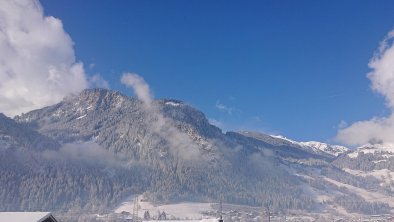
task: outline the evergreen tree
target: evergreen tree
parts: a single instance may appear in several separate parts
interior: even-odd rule
[[[145,210],[144,216],[144,220],[150,220],[150,214],[148,210],[146,212]]]

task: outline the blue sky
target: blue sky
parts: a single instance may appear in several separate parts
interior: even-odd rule
[[[394,1],[230,1],[218,0],[120,1],[73,0],[61,1],[41,0],[45,14],[53,16],[62,20],[64,28],[73,40],[77,60],[83,62],[87,73],[94,74],[98,73],[109,82],[110,88],[132,95],[131,91],[120,83],[120,76],[125,72],[135,72],[142,76],[149,84],[156,98],[173,98],[182,100],[203,111],[210,120],[215,121],[226,130],[254,130],[282,135],[300,141],[312,140],[329,141],[337,134],[339,123],[349,123],[375,116],[386,116],[390,111],[386,108],[384,98],[370,89],[370,82],[367,78],[369,60],[387,33],[394,28]]]

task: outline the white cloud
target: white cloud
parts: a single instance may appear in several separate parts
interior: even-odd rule
[[[95,142],[82,142],[80,143],[71,143],[65,144],[58,150],[47,150],[42,153],[43,157],[50,160],[65,160],[81,162],[92,164],[95,164],[107,166],[116,166],[114,167],[126,166],[126,162],[121,157],[114,154],[103,148]]]
[[[182,131],[177,128],[173,120],[164,116],[156,105],[153,101],[154,99],[149,86],[142,77],[137,74],[133,73],[124,73],[121,78],[121,82],[127,86],[132,88],[137,97],[144,105],[145,111],[147,115],[147,118],[150,118],[151,122],[149,126],[151,131],[157,134],[160,138],[169,144],[162,144],[161,141],[156,141],[158,144],[166,146],[173,154],[188,160],[194,159],[200,156],[199,148],[192,139],[189,135]]]
[[[394,116],[390,115],[389,117],[385,118],[379,118],[375,117],[370,120],[356,122],[347,128],[341,129],[338,133],[337,137],[339,141],[343,142],[350,145],[363,145],[368,143],[372,144],[379,143],[393,143],[394,141],[393,135],[394,131]]]
[[[223,122],[222,122],[218,120],[213,118],[209,118],[208,120],[210,124],[211,124],[220,128],[223,128],[224,126]]]
[[[336,137],[337,141],[350,145],[362,145],[368,143],[394,143],[394,67],[394,46],[393,42],[394,38],[394,30],[392,30],[380,44],[379,49],[371,59],[368,66],[373,70],[367,75],[371,82],[371,88],[376,92],[384,96],[386,100],[387,106],[391,109],[391,114],[387,117],[373,117],[372,119],[363,121],[356,122],[346,128],[340,129]]]
[[[89,69],[93,69],[96,65],[95,63],[90,63],[89,65]]]
[[[340,129],[342,129],[348,127],[349,125],[345,120],[341,120],[338,125],[337,127]]]
[[[145,106],[150,107],[152,103],[153,97],[150,91],[149,85],[146,83],[144,79],[137,74],[133,73],[124,73],[121,78],[121,81],[124,85],[131,86],[139,100],[143,102]]]
[[[219,101],[216,101],[215,107],[220,110],[228,112],[230,115],[231,113],[231,109],[227,107],[227,106],[223,104],[218,100]]]
[[[371,81],[371,85],[372,89],[381,94],[385,96],[388,106],[394,111],[394,45],[393,47],[394,30],[392,30],[381,43],[378,51],[370,61],[369,66],[373,71],[368,74],[368,77]]]
[[[108,89],[110,88],[109,84],[101,75],[97,74],[94,75],[88,78],[89,84],[89,86],[95,88],[101,88]]]
[[[18,114],[58,102],[65,96],[69,94],[78,92],[88,86],[88,81],[82,63],[76,62],[73,47],[73,43],[69,35],[64,31],[62,23],[60,20],[50,16],[44,16],[42,7],[37,0],[2,0],[0,10],[0,111],[10,116]]]
[[[233,115],[235,113],[239,113],[242,112],[238,109],[233,107],[230,107],[226,105],[221,102],[219,101],[221,100],[217,100],[215,106],[218,110],[226,112],[229,115]]]

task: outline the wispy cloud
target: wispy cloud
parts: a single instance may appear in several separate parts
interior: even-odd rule
[[[149,130],[155,133],[160,137],[161,141],[157,141],[156,142],[162,146],[166,146],[173,154],[184,159],[188,159],[189,160],[197,158],[200,156],[199,148],[191,138],[189,135],[182,131],[177,128],[173,120],[165,117],[161,112],[154,102],[153,96],[150,90],[149,86],[142,77],[137,74],[133,73],[124,73],[121,78],[121,82],[127,86],[131,87],[137,97],[144,105],[145,111],[151,122],[149,126]],[[169,144],[161,144],[162,141],[165,141]]]
[[[215,106],[218,110],[227,112],[229,115],[232,115],[232,108],[230,108],[225,105],[218,100],[218,102],[217,100]]]
[[[90,63],[89,65],[89,69],[93,69],[96,65],[95,63]]]
[[[371,88],[376,92],[384,96],[386,101],[386,105],[390,109],[391,113],[388,117],[373,117],[372,119],[363,121],[356,122],[348,127],[339,130],[336,139],[341,142],[350,145],[362,145],[368,143],[394,143],[394,67],[394,46],[393,42],[394,38],[394,30],[391,30],[380,44],[380,45],[377,51],[371,59],[368,65],[372,70],[367,76],[371,82]]]
[[[217,109],[221,111],[225,112],[229,115],[232,115],[236,113],[240,113],[241,111],[241,110],[234,107],[229,107],[231,106],[226,105],[219,100],[217,100],[215,104],[216,109]]]
[[[131,87],[134,91],[139,100],[143,102],[143,103],[147,108],[151,108],[152,107],[153,97],[151,93],[149,85],[148,85],[142,77],[137,74],[133,73],[124,73],[121,78],[121,82],[125,85]]]
[[[109,83],[100,75],[98,74],[96,74],[88,78],[90,88],[91,87],[96,88],[100,88],[109,89],[110,87]]]
[[[344,120],[341,120],[338,125],[337,128],[342,129],[347,127],[348,126],[350,125]]]
[[[64,144],[59,150],[47,150],[42,153],[42,155],[45,159],[57,161],[61,160],[70,161],[74,161],[86,163],[94,165],[100,165],[117,167],[126,166],[126,160],[121,158],[121,157],[114,154],[103,148],[95,142],[89,142],[73,143]]]
[[[214,118],[209,118],[208,120],[210,124],[211,124],[218,127],[223,129],[225,127],[224,123]]]

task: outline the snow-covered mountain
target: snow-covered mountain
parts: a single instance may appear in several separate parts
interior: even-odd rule
[[[343,155],[335,160],[336,164],[343,168],[354,170],[359,170],[367,172],[376,170],[380,170],[385,169],[390,171],[394,170],[394,144],[367,144],[348,152],[346,155]]]
[[[299,142],[292,140],[280,135],[272,135],[272,137],[285,140],[296,145],[298,145],[312,152],[317,152],[315,153],[323,152],[330,155],[334,156],[338,156],[349,151],[350,150],[346,147],[338,145],[333,145],[321,142],[314,141],[300,142]]]
[[[349,151],[350,150],[346,147],[338,145],[332,145],[325,143],[314,141],[311,141],[307,142],[299,142],[300,145],[311,149],[314,150],[319,150],[334,156],[338,156],[345,153]]]
[[[280,135],[268,135],[256,132],[252,132],[244,131],[245,132],[240,132],[241,134],[261,140],[270,143],[274,143],[278,145],[280,144],[294,147],[313,153],[320,155],[328,155],[332,157],[336,156],[335,157],[340,155],[349,151],[349,149],[343,146],[329,144],[315,141],[301,142],[295,141]]]
[[[379,155],[386,158],[393,156],[394,156],[394,144],[388,143],[384,143],[386,144],[367,144],[359,147],[351,152],[346,156],[349,156],[351,158],[356,158],[361,152],[364,156],[366,154]]]
[[[216,202],[219,198],[229,203],[255,205],[268,205],[277,212],[287,212],[293,210],[321,213],[352,213],[365,214],[388,213],[394,206],[392,198],[380,199],[373,198],[393,195],[394,191],[379,179],[354,174],[353,170],[373,170],[366,159],[368,155],[360,154],[355,158],[353,152],[343,147],[316,142],[297,142],[286,138],[253,132],[224,132],[210,124],[203,113],[180,101],[167,99],[154,101],[152,107],[147,108],[138,100],[114,91],[102,89],[88,89],[77,95],[66,98],[60,103],[24,114],[13,119],[0,115],[0,176],[0,183],[5,187],[0,195],[0,210],[36,210],[41,207],[49,207],[53,210],[89,211],[95,209],[105,210],[118,205],[122,199],[134,194],[143,194],[144,198],[152,202],[168,203],[182,201]],[[368,196],[369,190],[374,190],[374,197]]]

